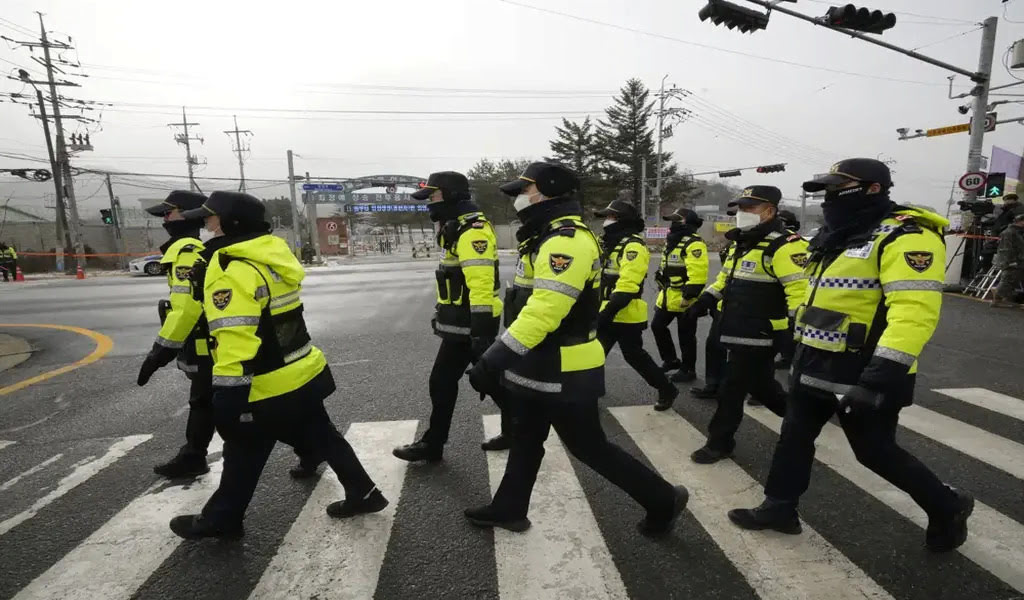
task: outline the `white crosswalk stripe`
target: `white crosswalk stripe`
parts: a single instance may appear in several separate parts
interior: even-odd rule
[[[995,392],[982,388],[949,388],[932,390],[939,393],[976,406],[1011,417],[1020,421],[1024,421],[1024,401],[1007,395]]]
[[[0,440],[0,450],[8,446],[10,446],[16,443],[17,442],[11,441]]]
[[[561,599],[570,591],[573,598],[600,599],[625,599],[629,597],[609,552],[567,455],[557,435],[552,430],[545,444],[546,453],[532,494],[529,517],[533,526],[523,534],[495,529],[495,551],[499,588],[503,599]],[[497,489],[505,469],[506,453],[488,453],[488,471],[492,493]],[[484,416],[485,436],[489,438],[501,432],[498,415]]]
[[[975,510],[969,522],[970,534],[965,545],[960,548],[960,552],[1019,591],[1024,592],[1024,545],[1020,544],[1024,537],[1024,526],[976,500]],[[860,465],[853,453],[841,428],[832,424],[826,424],[817,440],[816,458],[871,495],[922,528],[927,527],[927,517],[910,497],[864,467]],[[781,419],[765,409],[747,407],[745,413],[776,432],[780,431]]]
[[[760,486],[732,461],[723,461],[714,465],[697,465],[688,460],[688,454],[705,443],[704,436],[685,420],[674,413],[656,413],[649,407],[640,406],[609,409],[659,472],[670,481],[686,484],[691,494],[688,509],[736,566],[761,598],[777,600],[839,598],[854,600],[892,598],[888,593],[805,523],[802,536],[791,536],[783,534],[745,531],[732,524],[726,515],[726,506],[756,506],[763,498]]]
[[[345,496],[335,474],[327,468],[313,491],[297,483],[274,502],[292,502],[288,519],[269,542],[258,524],[246,521],[249,534],[243,542],[184,542],[167,527],[171,516],[199,511],[219,482],[223,459],[211,463],[211,473],[185,485],[160,481],[133,498],[128,495],[100,519],[17,580],[17,587],[2,587],[7,561],[0,561],[0,597],[19,599],[117,600],[156,593],[167,582],[174,586],[179,568],[207,575],[233,559],[260,566],[227,585],[216,577],[188,579],[195,589],[172,590],[176,598],[331,599],[358,600],[378,596],[385,577],[410,577],[404,598],[437,597],[417,584],[417,573],[387,568],[394,553],[409,552],[409,531],[449,537],[447,545],[429,539],[417,550],[427,561],[451,561],[463,544],[484,543],[488,552],[471,558],[482,562],[479,597],[498,597],[502,600],[680,598],[676,590],[638,592],[637,569],[692,571],[703,567],[702,556],[713,556],[732,570],[714,576],[738,587],[707,590],[707,597],[755,597],[767,600],[819,599],[902,599],[920,573],[887,574],[816,520],[809,504],[802,536],[740,530],[726,517],[729,508],[756,505],[763,499],[763,482],[740,457],[710,465],[693,465],[688,455],[706,441],[689,414],[657,413],[647,405],[606,408],[626,437],[667,480],[690,489],[690,502],[674,537],[659,542],[645,539],[631,529],[643,512],[623,496],[631,513],[609,506],[610,499],[591,496],[595,486],[551,431],[530,506],[531,529],[524,533],[480,531],[464,523],[453,529],[418,520],[417,499],[408,489],[421,489],[464,457],[446,452],[445,463],[412,466],[391,456],[391,449],[416,439],[418,420],[353,422],[344,435],[391,504],[381,513],[337,521],[325,514],[326,505]],[[30,554],[37,549],[25,542],[45,518],[69,513],[62,505],[84,500],[102,505],[104,491],[85,483],[101,472],[138,478],[139,461],[121,459],[148,450],[150,434],[89,442],[88,450],[60,448],[23,453],[24,444],[6,451],[17,458],[0,483],[0,505],[8,505],[0,523],[0,548]],[[954,418],[949,402],[962,402],[1018,421],[1024,401],[978,388],[935,390],[949,398],[942,413],[916,405],[902,411],[900,425],[935,442],[946,461],[964,460],[963,455],[1007,474],[999,481],[1024,480],[1024,447],[1007,427],[998,435]],[[951,582],[943,599],[963,598],[956,584],[964,569],[1005,591],[998,599],[1024,594],[1024,525],[1004,490],[979,490],[967,541],[951,558],[935,559],[936,571],[926,575]],[[854,491],[892,509],[879,511],[878,523],[910,522],[923,530],[928,518],[910,497],[858,463],[840,427],[828,422],[816,442],[816,462],[850,483]],[[507,452],[473,454],[478,470],[456,480],[495,489],[503,476]],[[635,565],[629,544],[685,548],[691,562]],[[781,419],[763,408],[744,408],[762,440],[780,431]],[[499,433],[498,415],[482,417],[484,437]],[[216,437],[209,452],[220,452],[223,443]],[[702,528],[700,540],[682,533]],[[454,514],[466,506],[450,506]]]
[[[387,449],[413,441],[416,431],[417,421],[354,423],[345,436],[381,491],[390,502],[388,508],[378,514],[335,522],[325,512],[327,504],[345,497],[334,472],[328,469],[284,539],[280,548],[249,598],[256,599],[306,598],[356,600],[372,597],[377,584],[378,574],[387,546],[408,463],[392,459]]]
[[[222,458],[211,465],[210,473],[185,486],[157,483],[133,501],[70,553],[19,593],[15,600],[56,598],[78,600],[130,598],[151,573],[169,556],[182,540],[168,528],[168,520],[177,514],[198,512],[217,485],[223,462]],[[221,452],[223,441],[215,436],[210,445],[209,453]]]

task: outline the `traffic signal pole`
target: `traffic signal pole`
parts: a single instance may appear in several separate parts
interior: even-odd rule
[[[980,171],[985,129],[985,116],[987,112],[989,93],[998,19],[994,17],[988,17],[983,24],[983,31],[978,70],[979,74],[984,75],[984,79],[978,82],[973,104],[973,113],[974,117],[971,122],[970,138],[966,173]],[[964,198],[967,201],[977,200],[977,191],[967,191]]]
[[[119,254],[118,263],[121,269],[126,268],[126,249],[122,234],[119,211],[119,203],[113,193],[111,180],[109,172],[105,176],[110,204],[112,223],[114,229],[116,249]]]

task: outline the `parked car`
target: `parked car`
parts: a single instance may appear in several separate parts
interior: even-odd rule
[[[163,267],[160,263],[162,255],[156,254],[134,259],[128,263],[129,274],[135,276],[157,276],[163,274]]]

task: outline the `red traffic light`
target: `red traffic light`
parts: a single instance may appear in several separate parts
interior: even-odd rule
[[[776,164],[772,165],[759,166],[755,169],[759,173],[769,173],[785,171],[785,164]]]
[[[421,189],[427,186],[427,182],[422,180],[417,183],[417,187]]]

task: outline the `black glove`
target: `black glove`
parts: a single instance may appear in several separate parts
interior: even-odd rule
[[[166,365],[177,356],[178,350],[165,347],[155,343],[152,348],[144,360],[140,369],[137,379],[137,383],[140,387],[146,385],[154,373],[160,368]]]
[[[717,303],[717,299],[709,293],[704,293],[700,295],[695,303],[689,307],[685,313],[686,318],[695,320],[708,314]]]
[[[471,355],[474,363],[479,360],[486,350],[494,343],[495,339],[494,337],[481,336],[479,337],[471,337]]]
[[[471,386],[480,394],[481,401],[487,395],[492,395],[500,389],[499,372],[491,367],[487,360],[480,360],[476,361],[475,365],[466,372]]]
[[[204,301],[203,293],[205,282],[206,266],[206,262],[202,261],[196,261],[193,265],[188,276],[191,286],[193,299],[200,302]]]
[[[700,284],[686,284],[683,289],[683,298],[687,300],[691,300],[699,297],[704,289],[704,286]]]
[[[627,307],[631,301],[636,295],[623,292],[612,292],[604,308],[598,315],[598,328],[601,329],[605,328],[612,324],[616,315],[623,309]]]
[[[881,392],[877,392],[858,385],[850,389],[839,401],[838,410],[841,415],[848,416],[864,416],[880,409],[884,401],[884,396]]]

